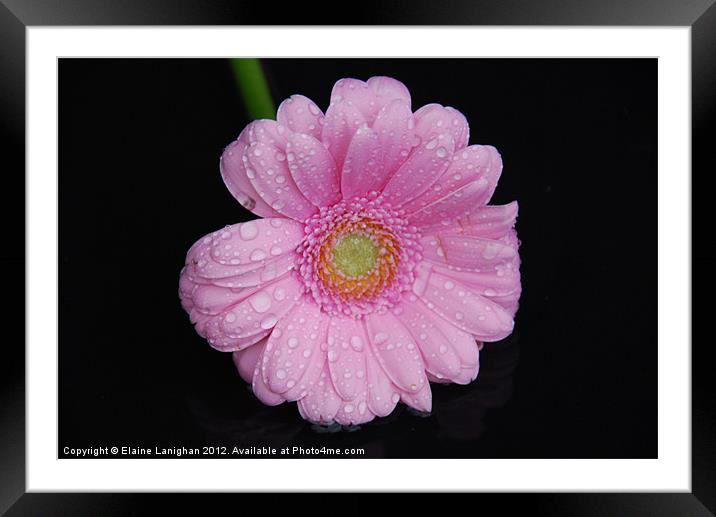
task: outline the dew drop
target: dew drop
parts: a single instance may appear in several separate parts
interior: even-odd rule
[[[271,300],[269,296],[264,292],[260,291],[249,298],[249,303],[254,310],[259,313],[266,312],[270,308],[271,304]]]
[[[258,249],[253,250],[249,258],[253,261],[258,261],[262,260],[266,258],[266,252],[261,249],[256,248]]]
[[[350,342],[351,346],[357,351],[361,351],[363,347],[363,341],[361,337],[356,335],[351,337]]]
[[[382,332],[378,332],[374,337],[374,344],[378,345],[384,342],[388,339],[388,335]]]
[[[284,300],[286,296],[286,292],[284,288],[280,287],[278,287],[274,290],[273,295],[275,300],[280,301]]]
[[[277,316],[273,314],[269,314],[262,320],[260,324],[261,328],[265,329],[269,329],[275,326],[275,325],[277,321]]]
[[[248,241],[253,239],[257,237],[258,233],[258,228],[256,224],[252,221],[241,224],[239,232],[242,239]]]

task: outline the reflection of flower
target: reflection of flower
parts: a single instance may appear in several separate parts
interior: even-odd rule
[[[518,205],[487,206],[502,170],[501,158],[493,146],[467,145],[469,129],[464,116],[452,108],[429,103],[412,114],[409,93],[403,84],[387,77],[374,77],[365,82],[344,78],[335,84],[326,116],[308,99],[297,94],[280,104],[276,121],[259,120],[249,124],[221,156],[221,173],[228,188],[242,205],[264,219],[228,226],[199,240],[189,251],[180,281],[180,297],[198,331],[215,349],[233,352],[238,370],[260,400],[269,405],[296,400],[303,418],[318,423],[357,424],[390,414],[399,400],[421,411],[431,410],[432,399],[429,381],[466,384],[477,376],[479,351],[476,341],[498,341],[511,333],[520,292],[518,242],[514,228]]]

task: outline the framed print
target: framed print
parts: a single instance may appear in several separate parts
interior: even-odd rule
[[[692,338],[691,278],[696,271],[701,290],[710,286],[711,244],[691,252],[693,229],[709,220],[707,213],[692,215],[691,172],[713,164],[707,133],[713,123],[716,8],[632,2],[609,14],[583,1],[567,10],[525,2],[523,9],[485,2],[483,11],[460,1],[440,21],[384,8],[359,16],[349,28],[324,21],[281,27],[283,12],[267,27],[262,12],[227,3],[220,17],[210,8],[107,9],[4,2],[3,111],[17,191],[26,190],[25,233],[14,223],[3,258],[13,284],[26,272],[25,353],[17,345],[5,362],[3,511],[16,515],[114,508],[121,513],[149,503],[146,495],[67,496],[64,492],[477,492],[482,501],[549,514],[655,513],[707,515],[713,510],[712,351]]]

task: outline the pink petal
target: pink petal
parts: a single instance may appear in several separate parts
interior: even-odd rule
[[[190,249],[186,258],[186,275],[197,278],[199,282],[206,281],[214,282],[220,279],[229,279],[262,270],[274,260],[287,257],[292,258],[294,250],[304,237],[303,225],[284,218],[275,218],[271,219],[261,219],[232,225],[216,231],[198,240]]]
[[[460,372],[462,362],[452,346],[451,339],[461,337],[458,333],[462,334],[474,342],[473,338],[458,329],[446,335],[434,322],[441,317],[432,314],[425,307],[421,308],[421,302],[411,302],[405,297],[401,304],[403,312],[399,317],[401,321],[411,333],[422,354],[426,370],[440,379],[456,377]]]
[[[487,188],[487,181],[481,178],[470,183],[409,215],[409,220],[414,224],[420,227],[442,227],[456,226],[461,219],[469,216],[470,212],[478,209],[481,205],[480,200],[484,198]]]
[[[380,189],[391,174],[399,169],[402,164],[406,161],[413,147],[413,139],[414,135],[412,114],[409,105],[401,100],[395,100],[382,108],[378,114],[372,128],[377,135],[382,150],[384,166],[383,181],[376,189]]]
[[[232,338],[241,338],[268,331],[286,314],[301,297],[303,289],[302,284],[293,275],[288,275],[262,288],[224,313],[218,328],[226,335]]]
[[[423,258],[442,266],[454,268],[466,269],[474,271],[494,270],[496,265],[511,262],[517,255],[516,248],[497,240],[445,232],[438,232],[422,238],[420,242],[423,247]]]
[[[222,315],[212,317],[206,321],[203,331],[199,331],[199,323],[197,323],[197,330],[208,342],[214,348],[223,352],[230,352],[242,350],[252,346],[268,336],[270,330],[255,329],[251,332],[247,332],[240,336],[234,336],[225,332],[222,328]]]
[[[511,263],[500,264],[486,272],[462,271],[451,270],[442,266],[434,265],[433,270],[458,281],[474,289],[481,295],[491,299],[511,295],[515,295],[519,296],[520,290],[520,276],[519,269]]]
[[[462,330],[475,336],[482,341],[497,341],[509,335],[512,331],[514,322],[511,314],[501,306],[478,293],[477,291],[443,274],[431,269],[423,262],[416,269],[416,278],[413,288],[413,293],[425,302],[428,307]]]
[[[273,406],[281,404],[285,399],[281,396],[271,391],[265,383],[261,371],[261,364],[263,364],[266,352],[266,347],[264,346],[259,355],[254,371],[252,379],[252,391],[257,398],[266,405]]]
[[[362,197],[373,191],[377,191],[382,188],[388,178],[383,162],[383,150],[378,135],[364,123],[356,132],[348,148],[341,175],[341,189],[344,198]]]
[[[354,400],[346,401],[342,401],[335,416],[336,422],[343,425],[359,425],[370,421],[374,419],[375,415],[370,409],[368,405],[368,392],[364,381],[362,381],[363,387]]]
[[[365,389],[365,350],[367,338],[361,321],[346,317],[347,318],[332,318],[328,333],[328,347],[327,354],[329,370],[335,390],[343,400],[348,401],[353,400],[360,391]]]
[[[430,234],[446,230],[450,230],[469,235],[491,239],[501,237],[514,227],[519,207],[516,201],[505,205],[471,206],[466,204],[460,208],[459,205],[455,205],[457,216],[446,219],[422,217],[418,214],[408,217],[413,223],[420,222],[420,229],[423,234]],[[423,212],[423,216],[428,215]]]
[[[309,390],[320,371],[325,359],[325,353],[321,348],[321,344],[325,343],[328,324],[328,320],[315,303],[304,298],[303,302],[296,305],[287,316],[282,318],[272,332],[267,345],[266,362],[261,366],[265,382],[273,392],[282,394],[290,390],[297,394]],[[306,372],[311,371],[314,364],[320,365],[311,378],[304,379]]]
[[[332,423],[337,412],[341,404],[341,400],[335,391],[328,372],[328,367],[325,363],[320,374],[319,379],[314,385],[307,395],[298,401],[298,405],[299,411],[303,418],[312,422],[320,424],[327,424]]]
[[[413,199],[429,189],[449,165],[454,147],[453,139],[448,133],[444,133],[424,143],[413,152],[408,159],[389,180],[383,191],[385,200],[395,206],[399,206]]]
[[[242,379],[248,383],[252,383],[254,372],[259,363],[259,359],[263,352],[266,345],[267,339],[265,339],[241,351],[236,351],[232,354],[234,363]]]
[[[399,390],[390,380],[376,358],[375,354],[371,347],[367,347],[365,356],[366,364],[367,383],[369,391],[367,400],[369,410],[377,416],[382,417],[389,415],[393,410],[400,399]]]
[[[234,289],[258,286],[266,283],[272,280],[283,276],[295,267],[296,255],[290,251],[262,261],[257,265],[252,265],[239,266],[247,269],[236,275],[221,278],[207,279],[200,279],[218,286],[233,288]],[[275,247],[273,251],[278,251]]]
[[[406,392],[400,392],[401,400],[407,405],[419,411],[430,412],[432,408],[432,393],[428,382],[421,390],[416,393]]]
[[[453,382],[464,384],[471,382],[476,376],[479,363],[479,354],[480,342],[476,342],[474,336],[470,335],[428,309],[424,302],[420,301],[414,304],[425,316],[429,323],[430,332],[424,331],[428,336],[424,341],[418,341],[428,366],[428,355],[434,353],[436,345],[438,354],[443,354],[443,345],[449,347],[450,351],[444,353],[448,354],[453,353],[460,367],[454,368],[452,363],[452,371],[449,377],[436,368],[435,373],[443,373],[443,377]],[[437,338],[431,340],[430,336]],[[442,340],[438,336],[443,336]]]
[[[401,82],[392,78],[384,76],[375,76],[368,79],[367,82],[370,87],[375,93],[377,104],[382,107],[398,99],[410,109],[411,104],[411,97],[408,88]]]
[[[365,317],[366,327],[370,344],[380,365],[393,383],[400,389],[412,393],[416,393],[426,385],[425,368],[418,348],[415,344],[415,341],[402,323],[393,315],[389,313],[382,314],[374,313]]]
[[[451,265],[438,265],[433,263],[433,269],[453,278],[474,289],[482,295],[504,307],[513,316],[518,306],[517,302],[521,294],[520,271],[520,259],[517,251],[519,244],[514,230],[509,230],[507,234],[497,240],[490,240],[493,246],[493,250],[486,258],[480,257],[480,269],[465,270]],[[504,258],[492,257],[496,245],[505,247],[513,251],[512,258]]]
[[[387,104],[398,99],[410,108],[410,94],[406,87],[397,80],[386,77],[377,76],[368,79],[367,83],[356,79],[348,78],[337,81],[332,90],[330,103],[349,102],[361,112],[366,122],[372,124],[381,108]]]
[[[478,200],[478,204],[484,204],[488,202],[494,191],[502,170],[502,161],[500,155],[494,147],[490,146],[472,145],[460,151],[455,152],[449,167],[434,184],[432,188],[403,207],[407,213],[412,213],[475,181],[484,180],[479,183],[484,188],[483,197]]]
[[[438,104],[429,104],[420,108],[414,113],[415,127],[415,133],[420,136],[423,142],[428,141],[445,132],[449,131],[453,137],[455,144],[455,150],[461,149],[467,146],[469,138],[469,127],[466,119],[463,114],[451,107],[444,107]]]
[[[272,217],[278,214],[258,194],[247,176],[243,161],[243,154],[245,149],[249,144],[248,136],[249,128],[247,127],[241,133],[237,139],[226,147],[220,159],[220,172],[225,184],[230,192],[239,202],[245,208],[260,216],[267,217]]]
[[[260,119],[252,122],[247,126],[248,134],[248,143],[263,143],[267,145],[284,149],[287,143],[286,137],[289,132],[287,128],[274,120]]]
[[[225,311],[226,309],[256,293],[260,288],[256,287],[252,287],[240,289],[231,289],[219,286],[215,286],[210,284],[197,284],[191,292],[191,296],[193,307],[197,311],[207,315],[217,315]]]
[[[299,191],[314,205],[319,207],[332,205],[340,199],[339,181],[336,166],[331,155],[321,142],[312,136],[299,133],[291,133],[288,138],[288,144],[286,150],[287,163],[292,177]]]
[[[314,102],[302,95],[293,95],[281,103],[277,111],[277,122],[295,133],[303,133],[319,139],[321,134],[324,116],[322,111],[318,108]]]
[[[247,176],[258,193],[273,209],[290,218],[302,221],[317,211],[316,207],[305,198],[297,187],[289,170],[286,158],[286,148],[260,142],[254,142],[245,149],[243,157]]]
[[[330,105],[326,113],[321,140],[333,157],[338,170],[342,170],[343,165],[349,145],[355,133],[362,124],[366,122],[364,117],[355,105],[346,101],[339,101]]]

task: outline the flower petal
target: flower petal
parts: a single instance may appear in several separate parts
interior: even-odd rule
[[[440,382],[450,381],[460,384],[467,384],[476,378],[479,361],[479,347],[474,337],[470,334],[459,329],[427,308],[424,302],[416,300],[405,305],[407,317],[411,317],[408,308],[413,312],[412,320],[402,319],[409,327],[421,350],[426,366],[427,372]]]
[[[220,172],[225,184],[230,192],[239,202],[245,208],[262,217],[272,217],[278,215],[258,194],[246,174],[243,158],[244,151],[249,144],[248,133],[248,126],[241,133],[237,139],[225,148],[220,159]]]
[[[196,332],[202,337],[205,338],[212,347],[220,351],[227,352],[241,350],[258,342],[266,336],[271,330],[258,329],[254,332],[240,337],[234,337],[224,332],[221,326],[221,322],[226,312],[231,306],[217,314],[209,314],[202,312],[198,307],[188,308],[191,323],[194,324]],[[187,308],[187,304],[183,303],[183,307]]]
[[[503,205],[473,206],[467,204],[461,207],[457,204],[455,213],[460,214],[451,218],[436,218],[432,219],[418,215],[408,217],[415,224],[419,221],[421,232],[425,235],[447,230],[451,230],[459,233],[492,239],[501,237],[514,227],[519,207],[516,201]]]
[[[283,397],[271,391],[264,381],[261,371],[261,366],[265,359],[267,345],[264,346],[259,355],[253,375],[252,380],[252,390],[255,396],[262,402],[267,405],[272,406],[278,405],[285,401]]]
[[[388,416],[393,410],[400,399],[399,390],[390,380],[376,358],[375,353],[370,346],[366,348],[365,356],[368,392],[368,407],[372,413],[380,417]]]
[[[413,288],[413,293],[427,304],[429,308],[460,329],[473,335],[483,341],[497,341],[509,335],[512,331],[514,323],[512,314],[498,304],[479,294],[476,290],[461,283],[446,275],[432,269],[423,262],[416,269],[416,278]]]
[[[430,412],[432,408],[432,392],[428,382],[424,387],[416,393],[402,391],[400,395],[402,401],[407,405],[419,411],[426,412]]]
[[[233,352],[232,357],[235,365],[242,379],[248,383],[252,383],[254,372],[259,362],[260,355],[262,355],[268,339],[267,338],[243,350]]]
[[[453,137],[455,144],[455,150],[461,149],[467,146],[469,138],[469,127],[466,119],[463,114],[451,107],[444,107],[438,104],[429,104],[420,108],[414,113],[415,127],[416,134],[421,137],[423,142],[431,140],[440,134],[449,131]]]
[[[427,371],[439,378],[451,378],[456,376],[460,373],[461,365],[460,357],[455,353],[450,340],[456,333],[445,335],[434,322],[439,316],[432,314],[418,301],[411,302],[405,296],[402,302],[403,312],[399,317],[401,321],[410,332],[421,352]],[[469,335],[461,332],[456,327],[455,330],[469,337]]]
[[[260,289],[225,312],[218,325],[221,332],[231,338],[241,338],[269,331],[293,306],[301,298],[303,286],[294,276],[288,275]]]
[[[297,394],[310,389],[324,362],[325,354],[321,348],[322,343],[325,343],[328,324],[328,320],[316,304],[304,298],[302,302],[296,305],[289,314],[281,319],[274,329],[268,341],[267,348],[266,362],[262,365],[262,372],[265,382],[273,392],[282,394],[292,389]],[[312,378],[304,379],[306,372],[311,371],[314,363],[319,365]]]
[[[383,190],[383,198],[394,206],[400,206],[420,195],[432,186],[433,184],[448,167],[454,150],[454,144],[452,136],[448,133],[444,133],[424,143],[413,152],[407,160],[390,179]]]
[[[247,176],[258,193],[273,209],[290,218],[302,221],[317,211],[316,207],[306,199],[296,185],[286,162],[286,147],[279,147],[261,142],[253,142],[245,149],[243,157]]]
[[[514,251],[513,257],[509,259],[482,259],[482,268],[471,270],[465,270],[450,265],[446,266],[433,263],[431,268],[453,278],[472,288],[485,297],[503,306],[510,314],[514,315],[518,307],[517,303],[521,294],[520,271],[520,258],[517,252],[519,245],[515,230],[510,230],[506,235],[496,241],[489,241],[506,247]]]
[[[332,205],[340,199],[339,179],[336,166],[331,155],[321,142],[312,136],[299,133],[293,133],[289,135],[286,155],[289,170],[294,181],[300,192],[314,205],[320,207]]]
[[[409,105],[402,100],[394,100],[382,108],[378,114],[372,128],[378,136],[383,155],[384,169],[383,174],[384,178],[378,189],[382,187],[390,175],[399,169],[402,164],[406,161],[413,147],[413,139],[414,135],[412,114]]]
[[[220,314],[233,305],[245,299],[258,291],[259,287],[252,287],[240,289],[232,289],[210,284],[196,284],[191,293],[192,304],[194,309],[203,314],[212,316]]]
[[[373,76],[366,81],[375,93],[377,104],[382,107],[398,99],[410,109],[411,104],[411,97],[408,88],[401,82],[393,78],[384,76]]]
[[[284,218],[272,218],[250,221],[227,226],[200,239],[190,248],[186,258],[186,274],[200,282],[214,282],[220,279],[229,279],[262,270],[273,261],[287,256],[292,258],[294,249],[304,237],[303,225]]]
[[[383,159],[383,150],[378,135],[364,123],[357,131],[353,137],[348,148],[341,175],[341,190],[344,198],[365,197],[369,192],[381,190],[387,179]]]
[[[375,414],[369,409],[368,402],[368,393],[365,381],[363,379],[361,390],[353,400],[347,401],[343,400],[340,405],[335,417],[336,422],[343,425],[359,425],[370,421],[375,418]]]
[[[295,133],[303,133],[319,139],[321,134],[324,117],[323,113],[314,102],[302,95],[293,95],[289,98],[284,100],[280,105],[277,111],[277,122]]]
[[[347,151],[350,143],[359,127],[367,121],[355,105],[346,101],[339,101],[331,104],[327,110],[323,127],[321,140],[333,157],[338,170],[342,170]]]
[[[374,313],[365,317],[366,328],[371,346],[379,363],[390,379],[399,389],[412,393],[416,393],[424,387],[427,382],[424,365],[415,341],[402,323],[393,315],[389,313],[382,314]]]
[[[332,318],[328,332],[328,345],[327,356],[330,375],[336,391],[343,400],[348,401],[353,400],[360,391],[365,389],[365,347],[367,340],[361,321],[346,317],[347,318]]]
[[[366,82],[351,78],[347,78],[337,81],[332,90],[330,103],[349,102],[358,108],[367,123],[372,124],[381,108],[387,104],[397,99],[410,107],[410,94],[406,87],[398,81],[389,77],[377,76],[371,78]]]
[[[499,240],[488,239],[467,235],[445,232],[438,232],[424,237],[420,241],[423,248],[423,257],[427,260],[445,267],[458,268],[462,270],[481,271],[490,270],[494,271],[496,265],[511,262],[517,256],[517,249]]]
[[[320,424],[331,424],[341,404],[341,399],[335,391],[329,375],[327,363],[324,363],[319,379],[305,397],[301,398],[298,402],[298,409],[303,418],[312,422]]]
[[[487,182],[482,178],[470,183],[409,215],[408,219],[414,224],[420,227],[454,226],[462,218],[469,216],[470,212],[481,206],[480,200],[484,198],[487,188]]]
[[[477,204],[486,204],[492,196],[502,171],[502,160],[496,149],[492,146],[472,145],[460,151],[456,151],[448,168],[432,186],[420,196],[403,207],[407,213],[412,213],[475,181],[479,181],[478,185],[483,185],[483,196],[477,200]]]

